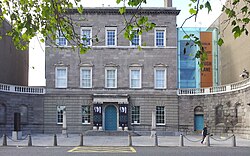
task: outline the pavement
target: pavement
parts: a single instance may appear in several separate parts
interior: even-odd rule
[[[11,136],[7,136],[7,146],[28,146],[28,142],[33,143],[32,146],[43,146],[47,147],[54,146],[56,140],[58,146],[67,146],[71,147],[79,146],[81,141],[81,136],[78,134],[69,134],[66,136],[61,134],[57,134],[55,140],[54,134],[31,134],[31,142],[27,136],[23,136],[21,140],[11,140]],[[158,146],[164,146],[175,147],[180,146],[181,138],[180,136],[158,136],[156,141],[155,137],[145,136],[131,136],[132,146],[155,146],[156,143],[158,143]],[[83,146],[128,146],[130,140],[128,136],[83,136]],[[210,146],[217,147],[233,147],[233,138],[229,136],[225,137],[217,136],[210,136]],[[183,146],[196,146],[198,147],[207,146],[207,144],[201,144],[201,136],[191,135],[187,135],[183,137]],[[236,136],[236,147],[250,147],[250,140],[246,139]],[[4,141],[3,137],[0,137],[0,146],[2,146]]]

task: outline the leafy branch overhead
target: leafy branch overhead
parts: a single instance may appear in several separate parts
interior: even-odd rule
[[[226,25],[223,30],[223,31],[229,27],[227,26],[232,26],[232,33],[235,39],[239,37],[243,34],[248,35],[249,31],[248,32],[247,25],[249,24],[250,20],[249,15],[250,17],[250,1],[248,0],[229,0],[223,5],[222,12],[227,16],[226,20],[219,24],[224,24]],[[194,17],[195,21],[201,10],[206,9],[209,14],[212,10],[212,6],[211,8],[210,0],[205,1],[201,0],[190,0],[189,9],[190,16],[184,21],[181,27],[185,34],[184,39],[187,39],[193,41],[194,45],[199,47],[195,56],[195,58],[201,59],[200,60],[200,66],[203,67],[203,64],[207,57],[206,51],[204,49],[199,38],[193,34],[187,34],[183,28],[184,25],[186,21]],[[217,44],[220,46],[222,46],[224,42],[223,37],[219,38]],[[188,44],[185,46],[194,46]],[[185,50],[184,48],[184,54],[185,52],[186,48]],[[223,36],[223,34],[220,35]]]
[[[79,49],[80,53],[84,53],[90,48],[83,44],[83,40],[88,40],[85,35],[83,38],[75,28],[80,26],[75,19],[73,20],[69,11],[73,9],[77,9],[78,13],[81,14],[85,11],[84,10],[81,0],[0,0],[0,24],[7,18],[12,26],[12,29],[6,34],[12,37],[15,45],[19,49],[24,50],[28,48],[28,45],[31,39],[38,34],[41,34],[44,38],[51,39],[52,45],[56,45],[56,40],[58,37],[58,29],[60,32],[66,39],[70,46],[71,44],[74,50],[76,45]],[[138,11],[141,7],[141,3],[146,3],[146,0],[116,0],[117,4],[122,3],[125,5],[119,9],[121,16],[123,16],[125,20],[124,36],[131,41],[135,33],[142,34],[143,32],[151,30],[156,25],[148,21],[148,17],[140,16],[135,14],[129,19],[126,18],[126,6],[137,7]],[[94,35],[91,39],[92,41],[99,42],[98,36]],[[40,42],[45,42],[45,40],[41,38]],[[81,20],[87,20],[82,18]]]

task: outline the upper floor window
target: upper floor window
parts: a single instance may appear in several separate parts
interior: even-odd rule
[[[57,124],[63,124],[63,112],[64,112],[66,107],[64,106],[57,106]]]
[[[131,40],[130,45],[133,46],[140,46],[141,44],[141,35],[139,35],[137,30],[133,30],[132,33],[134,33],[133,39]]]
[[[165,38],[166,34],[166,30],[165,29],[157,28],[155,30],[155,46],[158,47],[162,47],[166,46],[166,42]]]
[[[156,106],[156,123],[157,125],[161,125],[165,124],[165,110],[164,106]]]
[[[141,68],[131,68],[130,71],[130,88],[141,88]]]
[[[92,88],[92,68],[90,67],[81,67],[80,70],[80,87],[83,88]]]
[[[155,68],[154,73],[155,77],[154,78],[155,82],[154,82],[156,90],[157,89],[165,89],[166,87],[166,69],[164,68]]]
[[[106,46],[116,46],[117,44],[117,36],[116,38],[117,34],[117,28],[115,27],[106,27]]]
[[[55,73],[55,87],[58,88],[67,88],[67,67],[56,67],[55,70],[56,70]]]
[[[117,68],[113,67],[107,67],[105,70],[105,87],[108,88],[117,88]]]
[[[57,35],[56,44],[59,46],[67,46],[67,41],[65,37],[64,36],[63,32],[59,30],[58,32],[57,30]]]
[[[90,27],[82,27],[81,30],[81,35],[83,46],[92,46],[92,28]]]

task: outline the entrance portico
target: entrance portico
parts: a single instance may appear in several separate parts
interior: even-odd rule
[[[93,94],[93,129],[96,130],[114,131],[119,130],[127,130],[128,128],[128,104],[129,104],[128,100],[129,96],[126,94]]]

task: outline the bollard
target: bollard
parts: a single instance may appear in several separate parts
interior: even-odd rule
[[[210,135],[207,135],[207,136],[206,140],[207,138],[206,144],[209,148],[210,146]]]
[[[232,135],[232,147],[236,147],[236,139],[235,135]]]
[[[3,142],[2,146],[7,146],[7,137],[4,133],[3,135]]]
[[[130,133],[128,135],[128,146],[132,146],[132,137]]]
[[[80,142],[79,146],[83,146],[83,134],[80,134]]]
[[[30,133],[28,136],[28,146],[32,146],[32,141]]]
[[[185,146],[184,145],[183,135],[181,133],[180,137],[179,146],[181,147]]]
[[[155,145],[157,148],[158,144],[158,138],[156,132],[155,134]]]
[[[55,133],[54,135],[54,142],[53,146],[57,146],[57,137]]]

